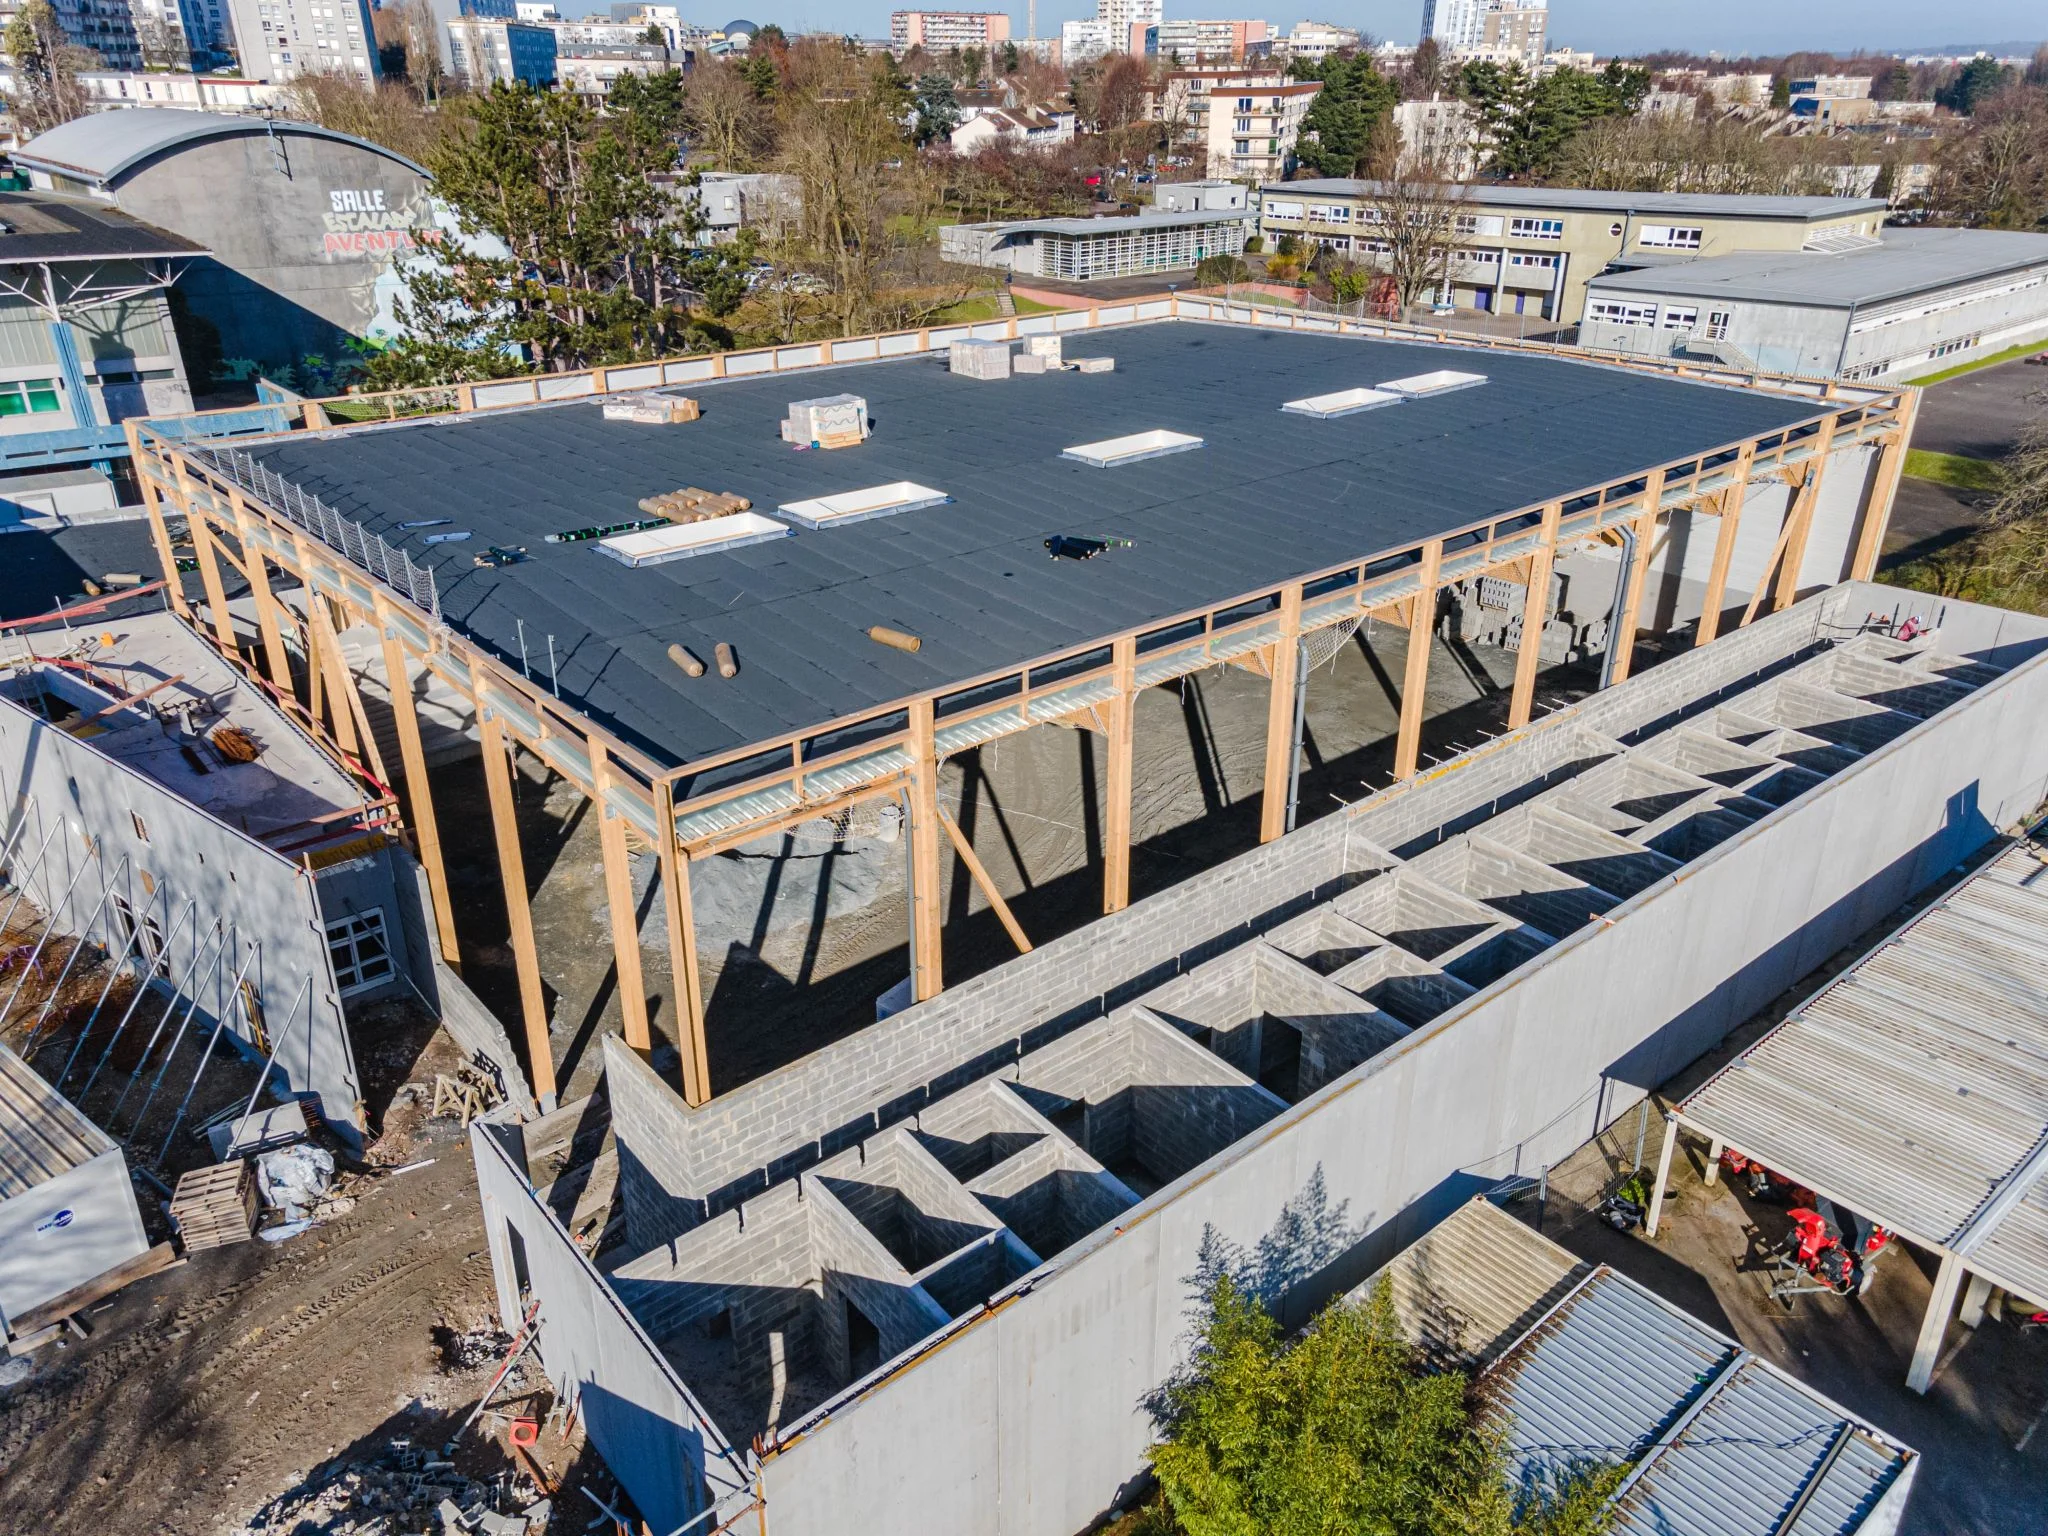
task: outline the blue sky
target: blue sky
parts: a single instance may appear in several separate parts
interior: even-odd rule
[[[1906,49],[2048,37],[2048,8],[2039,0],[1952,0],[1938,7],[1919,0],[1696,0],[1551,0],[1552,39],[1603,52],[1639,52],[1661,47],[1768,53],[1798,49]],[[1168,16],[1263,16],[1283,28],[1306,16],[1361,28],[1379,37],[1413,42],[1419,27],[1421,0],[1290,0],[1283,6],[1264,0],[1165,0]],[[792,30],[815,28],[886,37],[889,12],[904,0],[743,0],[755,21],[777,20]],[[1095,14],[1091,0],[1039,0],[1039,35],[1055,35],[1059,20]],[[932,5],[996,7],[996,0],[921,0]],[[1016,36],[1025,35],[1025,5],[1010,5]],[[702,16],[713,25],[731,18]]]

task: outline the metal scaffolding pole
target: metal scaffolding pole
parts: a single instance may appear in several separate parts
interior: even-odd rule
[[[62,1069],[52,1085],[61,1091],[62,1085],[90,1037],[105,1004],[131,955],[138,949],[149,918],[147,908],[139,915],[130,914],[127,937],[119,953],[108,955],[107,977]],[[170,899],[169,886],[158,886],[167,911]]]
[[[57,931],[58,915],[67,905],[79,879],[98,857],[98,840],[94,839],[87,857],[80,862],[55,909],[47,915],[44,930],[31,953],[23,964],[21,973],[4,1006],[0,1006],[0,1024],[8,1017],[30,972],[36,968],[41,954],[49,939]]]
[[[124,853],[120,861],[104,879],[102,894],[91,916],[75,936],[73,947],[43,1003],[19,1052],[25,1058],[29,1055],[55,1002],[79,957],[89,944],[92,930],[99,924],[120,877],[128,867],[129,855]]]
[[[16,886],[16,893],[9,905],[6,914],[0,917],[0,935],[4,935],[11,925],[16,909],[26,894],[27,887],[25,878],[16,880],[10,869],[9,878]],[[30,867],[30,874],[40,868],[42,860],[55,833],[64,823],[61,815],[52,824],[39,845],[35,858]]]
[[[197,976],[205,949],[203,940],[187,970],[186,981],[193,988],[184,1015],[144,1104],[144,1112],[161,1083],[164,1072],[180,1044],[198,1005]],[[172,1002],[166,1009],[131,1075],[131,1079],[107,1117],[109,1130],[144,1070],[157,1042],[186,989],[182,984],[175,989]],[[214,950],[216,961],[225,948],[227,936],[218,918],[207,940],[218,938],[221,943]],[[140,1112],[131,1127],[140,1125],[142,1116]]]
[[[253,1114],[259,1096],[275,1064],[291,1020],[298,1011],[300,1002],[307,999],[310,985],[310,975],[304,979],[291,1007],[284,1016],[282,1026],[277,1030],[262,1071],[236,1124]],[[311,1011],[309,1006],[309,1029],[310,1033]]]
[[[229,1001],[221,1010],[185,1094],[181,1100],[164,1142],[154,1161],[161,1168],[216,1046],[230,1019],[238,1010],[246,1016],[246,1006],[241,989],[250,967],[261,954],[261,941],[252,945],[229,990]],[[142,1122],[139,1116],[136,1125],[138,1131]]]
[[[79,1099],[83,1100],[107,1062],[142,1000],[149,993],[148,972],[158,961],[151,958],[121,1019],[100,1058],[80,1090]],[[197,937],[196,898],[191,898],[173,923],[159,955],[167,953],[179,927],[188,915],[194,917],[195,947],[195,964],[197,948],[201,941]],[[175,1003],[166,1005],[165,1015]]]

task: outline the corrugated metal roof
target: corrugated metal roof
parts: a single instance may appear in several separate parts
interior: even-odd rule
[[[1248,208],[1189,211],[1154,210],[1130,215],[1115,215],[1096,218],[1075,217],[1015,220],[959,226],[1009,236],[1026,233],[1049,233],[1073,236],[1109,236],[1153,229],[1211,225],[1228,222],[1246,222],[1254,216]]]
[[[0,1200],[16,1197],[100,1155],[117,1145],[4,1044],[0,1044]]]
[[[1968,1255],[1969,1266],[2023,1296],[2048,1299],[2048,1132],[2048,994],[2042,962],[2048,955],[2048,857],[2029,842],[2010,848],[1866,957],[1698,1089],[1678,1110],[1680,1119],[1916,1242]]]
[[[320,137],[355,146],[395,162],[425,177],[427,170],[384,146],[314,124],[156,107],[134,107],[91,113],[54,127],[11,152],[18,164],[99,184],[110,182],[144,161],[185,144],[229,136],[273,133]]]
[[[681,762],[957,683],[1131,628],[1814,417],[1814,402],[1692,383],[1550,356],[1486,352],[1488,386],[1328,422],[1282,413],[1286,400],[1410,375],[1470,351],[1227,325],[1162,322],[1067,334],[1068,354],[1113,355],[1115,372],[982,381],[955,376],[929,357],[690,385],[703,419],[673,428],[604,421],[597,402],[572,402],[252,443],[257,459],[435,568],[446,622],[515,665],[522,620],[532,677],[544,682],[548,635],[554,636],[560,695],[660,761]],[[953,504],[633,571],[581,544],[547,545],[551,531],[639,519],[638,499],[690,485],[742,494],[764,507],[902,479],[945,488]],[[795,452],[776,430],[792,399],[843,389],[867,399],[875,433],[858,448]],[[1073,443],[1162,427],[1202,436],[1204,448],[1108,472],[1059,457]],[[691,681],[666,658],[671,642],[704,654],[722,640],[738,650],[739,676]],[[1049,560],[1045,537],[1108,532],[1135,541],[1087,562]],[[469,542],[431,547],[401,523],[438,517],[475,532]],[[488,543],[526,547],[525,563],[479,570],[470,556]],[[865,637],[877,623],[922,636],[918,654],[884,648]]]
[[[2009,231],[1953,229],[1888,230],[1879,244],[1847,252],[1745,252],[1593,277],[1589,292],[1665,295],[1688,298],[1718,298],[1836,308],[1867,307],[1950,289],[2048,265],[2048,236]]]
[[[1563,210],[1724,217],[1773,218],[1815,221],[1866,213],[1883,213],[1888,206],[1883,199],[1605,191],[1477,184],[1469,184],[1461,188],[1474,205]],[[1317,195],[1362,197],[1374,195],[1377,183],[1349,178],[1326,178],[1284,183],[1265,188],[1265,196]]]

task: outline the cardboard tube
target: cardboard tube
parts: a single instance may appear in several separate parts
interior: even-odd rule
[[[879,644],[908,653],[918,653],[921,649],[921,637],[888,627],[878,625],[869,628],[866,633],[870,639]]]
[[[737,675],[738,668],[735,654],[731,645],[720,641],[714,648],[715,659],[720,675],[729,679]]]
[[[701,677],[706,670],[703,662],[688,649],[680,644],[671,644],[667,649],[668,657],[691,678]]]

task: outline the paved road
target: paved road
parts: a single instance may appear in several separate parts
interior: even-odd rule
[[[2048,413],[2048,368],[2015,361],[1932,386],[1924,391],[1912,444],[1917,449],[1990,459],[2002,457],[2013,446],[2021,426]]]

